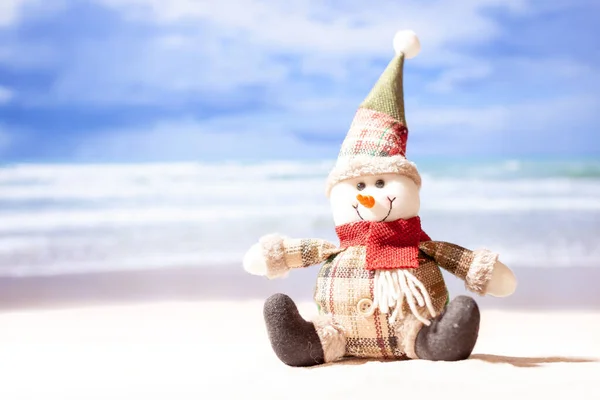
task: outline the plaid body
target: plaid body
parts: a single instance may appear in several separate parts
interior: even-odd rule
[[[325,262],[318,275],[314,298],[321,314],[330,314],[335,322],[341,324],[345,330],[347,343],[346,348],[346,355],[367,358],[400,359],[407,358],[402,345],[402,339],[398,333],[402,331],[402,318],[393,325],[388,322],[388,315],[382,314],[377,310],[372,316],[363,316],[359,310],[359,302],[365,298],[372,301],[375,271],[365,269],[366,248],[360,245],[348,248]],[[425,286],[431,298],[435,311],[439,313],[444,307],[448,299],[448,292],[441,272],[435,261],[424,253],[420,251],[419,260],[419,267],[411,271]],[[418,307],[420,314],[429,317],[426,307]],[[404,315],[411,315],[408,305],[404,303]]]

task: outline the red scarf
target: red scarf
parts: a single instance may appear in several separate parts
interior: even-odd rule
[[[353,246],[366,246],[366,270],[372,270],[381,269],[414,268],[418,267],[419,242],[432,240],[422,229],[419,217],[414,217],[407,220],[398,220],[390,222],[378,222],[360,221],[347,224],[336,227],[336,232],[340,240],[340,247],[345,248]]]

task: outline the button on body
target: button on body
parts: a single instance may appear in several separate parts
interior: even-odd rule
[[[357,304],[357,309],[358,313],[365,316],[369,316],[373,314],[373,302],[372,300],[367,298],[362,298]]]

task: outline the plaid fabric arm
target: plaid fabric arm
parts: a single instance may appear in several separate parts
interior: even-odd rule
[[[470,291],[484,296],[486,287],[491,277],[494,266],[498,258],[498,254],[490,252],[489,250],[483,249],[473,251],[451,243],[436,241],[426,241],[420,243],[420,250],[432,258],[444,269],[465,281],[465,287]]]
[[[289,270],[295,268],[302,268],[319,264],[323,262],[332,255],[337,253],[342,250],[326,240],[318,239],[296,239],[290,238],[276,234],[271,234],[263,237],[259,241],[263,250],[263,254],[267,265],[267,277],[272,278],[286,275]]]

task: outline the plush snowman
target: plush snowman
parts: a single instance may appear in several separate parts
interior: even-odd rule
[[[308,366],[336,361],[344,357],[391,359],[461,360],[469,357],[476,343],[479,331],[480,315],[476,301],[471,296],[459,296],[450,301],[440,267],[464,281],[467,290],[479,295],[508,296],[516,289],[516,280],[511,270],[498,260],[498,255],[486,249],[472,251],[454,244],[432,240],[422,229],[419,216],[421,179],[415,164],[406,159],[407,130],[403,102],[403,61],[416,56],[421,47],[413,31],[399,31],[393,39],[396,54],[356,113],[333,169],[328,177],[326,194],[330,201],[339,245],[320,239],[297,239],[275,234],[264,235],[245,255],[243,265],[247,272],[272,279],[286,276],[293,269],[322,264],[317,280],[314,298],[319,307],[319,316],[311,321],[305,320],[299,313],[293,300],[285,294],[276,294],[267,299],[264,306],[264,316],[272,348],[282,362],[291,366]]]

